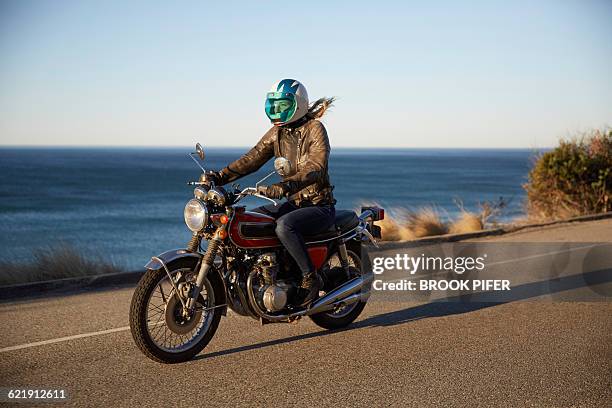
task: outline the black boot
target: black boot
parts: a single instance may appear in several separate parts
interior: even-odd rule
[[[301,302],[300,306],[305,307],[315,300],[319,297],[319,291],[322,286],[321,278],[314,271],[308,274],[303,276],[302,281],[300,287],[300,292],[303,300]]]

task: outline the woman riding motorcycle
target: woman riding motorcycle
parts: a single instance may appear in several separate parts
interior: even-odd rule
[[[334,200],[328,173],[328,162],[330,147],[326,129],[318,119],[322,116],[333,101],[333,98],[321,98],[309,106],[307,91],[299,81],[291,79],[283,79],[275,84],[267,94],[265,111],[273,126],[250,151],[217,173],[213,173],[212,180],[219,185],[226,184],[256,171],[273,157],[284,157],[290,160],[291,166],[290,172],[282,176],[282,181],[260,189],[263,194],[272,199],[288,198],[281,206],[265,205],[254,210],[276,218],[276,234],[281,242],[296,262],[302,274],[301,288],[302,296],[301,306],[305,306],[317,298],[322,283],[310,259],[302,236],[316,234],[329,228],[334,224],[335,214]]]

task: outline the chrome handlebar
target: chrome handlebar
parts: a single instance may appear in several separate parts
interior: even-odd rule
[[[234,203],[236,203],[242,199],[244,197],[249,196],[247,195],[253,196],[267,200],[271,202],[274,206],[278,206],[278,203],[274,200],[261,194],[259,194],[257,188],[253,187],[248,187],[244,189],[239,193],[238,192],[237,198]]]
[[[278,206],[278,203],[274,200],[259,193],[260,184],[274,174],[276,172],[272,172],[266,176],[262,179],[258,181],[254,187],[248,187],[239,192],[235,192],[236,196],[234,203],[236,203],[246,196],[253,196],[270,201],[274,206]],[[186,183],[191,186],[210,186],[214,187],[214,184],[211,185],[209,181],[190,181]],[[192,156],[193,160],[197,162]]]

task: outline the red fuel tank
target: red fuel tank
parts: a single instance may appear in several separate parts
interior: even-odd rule
[[[248,211],[244,211],[244,209],[237,209],[230,223],[229,232],[229,236],[231,240],[236,246],[246,248],[261,248],[282,246],[280,242],[276,236],[275,231],[275,220],[271,217],[260,213]]]

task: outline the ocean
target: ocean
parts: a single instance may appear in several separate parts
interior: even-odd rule
[[[192,196],[192,189],[185,182],[198,179],[199,169],[187,155],[189,148],[148,149],[138,148],[1,148],[0,153],[0,261],[27,261],[36,249],[67,243],[88,254],[99,256],[129,270],[141,268],[151,256],[168,249],[183,247],[191,236],[183,222],[183,206]],[[338,208],[357,208],[363,203],[379,203],[388,210],[401,207],[416,208],[435,205],[444,217],[452,217],[461,212],[455,202],[459,199],[467,210],[478,210],[478,202],[504,200],[509,203],[499,218],[502,222],[521,215],[525,197],[522,187],[537,151],[518,149],[333,149],[330,159],[330,173]],[[209,148],[204,165],[206,169],[219,169],[245,152],[247,148]],[[273,169],[271,161],[255,174],[238,181],[243,188],[253,184]],[[248,198],[242,202],[252,208],[265,202],[255,198]]]

